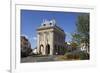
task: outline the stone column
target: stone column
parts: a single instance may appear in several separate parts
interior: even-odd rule
[[[54,43],[54,34],[52,30],[50,33],[50,55],[53,55]]]
[[[44,40],[43,39],[44,42],[44,48],[43,55],[46,55],[46,33],[44,31],[44,38],[43,36]]]
[[[38,32],[37,37],[37,53],[39,53],[39,49],[40,43],[39,38],[40,36]]]

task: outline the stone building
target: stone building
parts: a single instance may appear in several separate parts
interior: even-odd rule
[[[81,43],[80,47],[80,51],[82,51],[88,53],[90,52],[89,48],[89,44],[87,43]]]
[[[64,52],[65,47],[64,42],[65,44],[65,35],[64,30],[63,30],[59,27],[56,25],[56,21],[55,20],[47,21],[49,20],[44,20],[39,28],[37,28],[37,52],[38,54],[47,55],[51,55],[64,54],[65,50]]]
[[[21,36],[21,57],[27,56],[32,52],[31,45],[29,41],[25,36]]]

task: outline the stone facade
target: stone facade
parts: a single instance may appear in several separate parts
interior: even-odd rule
[[[40,27],[38,28],[37,29],[37,52],[38,54],[47,55],[63,54],[64,54],[64,52],[65,44],[64,46],[65,40],[65,35],[64,30],[63,30],[59,27],[57,26],[55,20],[51,20],[51,21],[44,20]]]
[[[22,57],[27,56],[32,52],[31,45],[29,41],[25,36],[21,36],[21,55]]]
[[[80,48],[80,50],[85,52],[87,53],[91,52],[89,50],[89,44],[85,43],[81,43]]]

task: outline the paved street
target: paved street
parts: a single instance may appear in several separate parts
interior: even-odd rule
[[[45,62],[52,61],[56,61],[56,57],[58,56],[47,56],[37,57],[29,56],[27,57],[21,58],[21,63],[34,62]]]

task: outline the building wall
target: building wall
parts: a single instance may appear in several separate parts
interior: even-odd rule
[[[64,41],[65,43],[65,36],[63,35],[60,34],[62,33],[57,34],[59,33],[54,31],[48,30],[47,29],[44,33],[44,31],[39,32],[38,35],[38,42],[37,47],[38,45],[38,50],[37,50],[39,54],[40,52],[40,50],[42,55],[46,55],[47,53],[46,54],[47,50],[46,52],[47,48],[47,45],[51,46],[50,47],[50,54],[49,52],[50,55],[57,54],[62,54],[60,53],[64,50],[61,50],[65,48]]]
[[[54,21],[55,24],[55,22],[53,19],[53,21],[50,21],[50,26],[48,20],[46,23],[42,24],[42,26],[37,29],[37,51],[39,54],[46,55],[61,54],[63,53],[63,50],[65,46],[64,47],[65,39],[65,34],[63,30],[57,26],[53,24],[53,26],[51,22],[53,22]]]
[[[47,54],[46,51],[47,53],[47,48],[50,47],[49,51],[50,49],[50,53],[48,54],[52,55],[53,53],[53,49],[54,49],[53,45],[54,39],[53,41],[54,37],[53,34],[55,34],[51,31],[48,31],[48,30],[44,32],[39,32],[37,36],[38,36],[37,40],[38,38],[37,47],[38,45],[37,50],[37,52],[40,53],[40,51],[42,55],[46,55]]]

